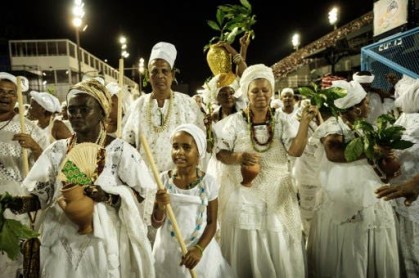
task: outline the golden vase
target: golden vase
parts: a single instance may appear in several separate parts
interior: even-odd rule
[[[211,45],[207,53],[207,55],[206,59],[210,69],[214,76],[219,74],[222,73],[227,73],[232,72],[232,67],[231,56],[225,48],[214,44],[212,45]]]

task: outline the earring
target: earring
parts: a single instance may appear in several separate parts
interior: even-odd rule
[[[358,116],[360,116],[362,111],[361,110],[359,107],[356,107],[355,110],[355,114]]]

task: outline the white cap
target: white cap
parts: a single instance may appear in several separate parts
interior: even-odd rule
[[[162,59],[168,62],[171,68],[173,69],[173,68],[177,53],[175,46],[173,44],[166,42],[160,42],[156,44],[155,44],[152,49],[149,60],[149,65],[153,60],[158,59]]]
[[[285,88],[281,91],[280,96],[282,97],[287,93],[289,93],[293,95],[294,95],[294,90],[291,88]]]
[[[121,90],[121,89],[118,83],[114,82],[111,82],[107,84],[106,87],[107,88],[109,92],[112,96],[118,94]]]
[[[17,87],[17,80],[16,76],[13,75],[9,73],[4,72],[0,72],[0,80],[4,79],[13,82]],[[27,78],[22,76],[19,76],[21,81],[21,86],[22,92],[26,92],[29,88],[29,82]]]
[[[30,96],[40,105],[46,110],[52,113],[59,112],[61,112],[61,105],[57,97],[56,97],[49,93],[45,92],[30,91]]]
[[[354,73],[352,77],[354,81],[356,81],[360,83],[372,83],[375,77],[373,74],[369,75],[365,74],[361,75],[363,73],[357,72],[355,73]]]

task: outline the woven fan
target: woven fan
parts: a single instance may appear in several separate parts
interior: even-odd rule
[[[98,156],[100,149],[103,147],[94,143],[81,143],[75,145],[69,152],[62,163],[59,171],[58,178],[60,180],[68,183],[82,185],[87,185],[92,183],[96,178],[98,163]]]

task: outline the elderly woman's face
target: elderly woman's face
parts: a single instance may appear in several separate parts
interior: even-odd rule
[[[77,94],[72,96],[68,100],[68,112],[69,120],[74,131],[82,133],[87,133],[90,131],[94,131],[103,119],[105,116],[103,111],[101,107],[96,99],[86,94]]]
[[[249,105],[254,108],[264,108],[269,107],[270,103],[270,100],[272,96],[272,87],[270,83],[267,79],[261,78],[262,79],[257,79],[251,82],[249,85],[248,91]]]

